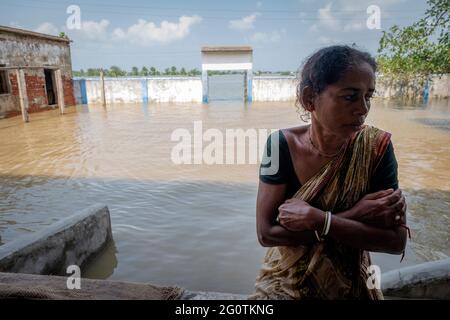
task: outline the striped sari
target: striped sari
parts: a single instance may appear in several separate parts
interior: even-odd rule
[[[310,245],[300,245],[296,247],[282,246],[269,248],[266,254],[255,284],[255,293],[249,296],[249,299],[370,299],[375,300],[384,298],[380,289],[369,289],[366,283],[369,277],[368,267],[371,263],[369,253],[337,242],[330,239]],[[365,125],[349,139],[343,152],[324,166],[295,193],[294,197],[305,201],[312,205],[325,211],[342,212],[354,206],[369,190],[371,177],[384,154],[390,141],[391,134],[371,126]]]

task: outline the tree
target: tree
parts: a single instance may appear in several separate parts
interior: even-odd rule
[[[130,73],[131,76],[138,76],[139,74],[139,69],[135,66],[133,66]]]
[[[450,3],[446,0],[427,0],[429,7],[425,12],[425,16],[413,24],[402,28],[396,25],[392,26],[388,31],[384,31],[380,40],[377,60],[379,67],[384,79],[391,84],[395,84],[400,86],[402,95],[408,95],[408,92],[416,93],[421,91],[418,89],[423,87],[432,74],[444,74],[450,72],[450,50],[449,39],[450,21],[449,17]]]
[[[148,69],[144,66],[144,68],[143,66],[140,72],[140,75],[143,76],[148,76],[149,74],[149,73]]]
[[[180,75],[185,76],[187,75],[187,73],[184,67],[182,67],[180,71]]]
[[[195,69],[191,69],[189,72],[189,75],[192,76],[196,76],[201,75],[201,73],[198,69],[194,68]]]
[[[100,74],[100,69],[94,68],[88,68],[86,74],[89,77],[98,77]]]
[[[173,65],[170,69],[170,74],[173,75],[177,75],[177,68],[174,66]]]
[[[109,70],[108,75],[112,77],[118,77],[125,76],[127,72],[121,69],[117,66],[111,66]]]

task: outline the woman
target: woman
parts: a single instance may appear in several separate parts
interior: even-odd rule
[[[297,101],[310,116],[312,124],[280,130],[271,135],[267,141],[265,159],[260,169],[260,181],[257,199],[257,235],[262,246],[269,247],[255,285],[256,291],[249,299],[383,299],[382,292],[372,282],[369,251],[397,254],[404,252],[406,241],[406,201],[398,187],[397,165],[389,133],[364,124],[375,88],[376,62],[369,54],[347,46],[332,46],[321,49],[308,58],[302,70],[300,82],[297,89]],[[275,174],[265,170],[267,166],[278,168]]]

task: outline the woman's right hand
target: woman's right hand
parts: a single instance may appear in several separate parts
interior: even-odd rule
[[[349,218],[372,225],[384,228],[389,228],[406,222],[405,218],[406,212],[406,203],[405,198],[402,194],[401,189],[394,190],[392,189],[388,189],[365,195],[356,205],[349,210],[350,211]]]

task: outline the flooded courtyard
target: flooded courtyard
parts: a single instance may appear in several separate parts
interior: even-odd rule
[[[292,102],[281,102],[245,104],[239,100],[213,101],[209,105],[193,104],[117,104],[104,107],[96,105],[82,105],[68,108],[62,117],[57,110],[30,114],[30,123],[23,123],[21,117],[0,120],[0,236],[3,244],[40,229],[95,203],[104,203],[110,208],[114,242],[83,272],[86,277],[116,279],[157,284],[173,284],[193,290],[250,293],[265,251],[256,240],[255,207],[258,178],[258,164],[232,165],[174,165],[171,160],[171,150],[177,143],[170,140],[172,132],[180,127],[192,131],[194,121],[202,121],[203,129],[216,128],[223,132],[230,128],[274,129],[302,125]],[[408,202],[408,217],[413,239],[408,244],[405,260],[400,264],[400,255],[374,254],[375,261],[384,271],[421,262],[446,258],[450,255],[449,243],[450,207],[450,109],[448,100],[432,101],[427,105],[375,100],[366,122],[391,132],[399,169],[399,181]]]

